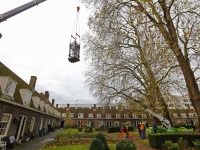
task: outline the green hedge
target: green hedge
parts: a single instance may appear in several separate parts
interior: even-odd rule
[[[200,139],[200,134],[194,133],[195,132],[191,133],[162,133],[150,134],[148,135],[149,141],[150,146],[154,148],[160,149],[162,144],[166,143],[165,142],[165,140],[171,140],[173,142],[177,142],[177,139],[179,139],[179,137],[183,137],[184,138],[182,139],[187,141],[189,146],[193,146],[195,145],[191,142],[194,141],[196,140],[194,139]]]
[[[121,127],[109,127],[108,129],[108,133],[111,133],[120,132]],[[129,131],[133,131],[133,127],[129,126],[131,127],[128,127],[128,131],[131,132]]]

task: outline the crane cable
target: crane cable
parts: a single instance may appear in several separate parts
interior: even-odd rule
[[[80,43],[80,22],[79,22],[79,10],[80,10],[80,7],[79,6],[77,6],[77,15],[76,15],[76,18],[74,23],[73,30],[72,30],[71,38],[70,38],[70,43],[71,43],[71,40],[73,38],[75,39],[75,41],[77,41],[78,43]],[[75,37],[73,36],[73,32],[74,32],[74,27],[76,28],[76,31],[75,31]],[[77,35],[79,37],[79,41],[77,41]],[[77,34],[77,30],[79,30]],[[77,29],[78,28],[78,29]]]

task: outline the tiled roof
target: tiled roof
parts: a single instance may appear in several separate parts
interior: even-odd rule
[[[1,62],[0,63],[0,76],[9,77],[15,81],[17,82],[17,84],[14,95],[14,102],[22,104],[22,99],[20,95],[19,89],[27,89],[31,91],[32,92],[33,92],[32,96],[36,96],[40,98],[41,100],[45,100],[46,103],[46,101],[45,97],[44,97],[36,91],[32,89],[32,87],[28,84],[12,71]],[[34,105],[32,99],[31,100],[30,107],[34,108]],[[1,94],[1,89],[0,91],[0,96]]]

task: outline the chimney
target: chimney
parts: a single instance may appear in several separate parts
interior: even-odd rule
[[[49,99],[49,95],[50,95],[48,91],[45,91],[45,97],[48,101]]]
[[[36,83],[37,77],[36,76],[31,76],[29,84],[29,86],[31,86],[34,91]]]
[[[58,104],[56,104],[56,108],[58,108]]]
[[[52,99],[52,104],[54,107],[55,100],[56,99]]]
[[[69,108],[70,104],[67,104],[67,108]]]

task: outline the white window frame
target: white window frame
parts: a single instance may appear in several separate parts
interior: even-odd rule
[[[112,117],[111,113],[107,113],[109,114],[106,114],[106,118],[112,118]]]
[[[128,118],[130,116],[128,114],[124,114],[124,118]]]
[[[31,100],[32,96],[33,93],[29,90],[27,89],[19,89],[20,93],[23,103],[23,105],[28,106],[29,108]]]
[[[176,113],[171,114],[174,116],[172,117],[178,117],[178,114]]]
[[[30,131],[33,131],[33,129],[35,121],[35,117],[33,117],[31,118],[30,127]]]
[[[93,118],[93,113],[89,113],[88,116],[88,118]]]
[[[145,114],[141,114],[142,118],[147,118],[147,115]]]
[[[138,114],[132,114],[133,119],[134,118],[138,118]]]
[[[84,114],[82,113],[78,113],[78,118],[84,118]]]
[[[101,118],[101,114],[100,113],[95,115],[97,115],[97,118]]]
[[[99,122],[99,126],[105,125],[104,124],[103,120],[100,120]]]
[[[9,127],[10,127],[11,120],[12,118],[12,114],[3,113],[0,124],[0,137],[3,137],[7,135]]]
[[[121,115],[120,114],[116,114],[116,118],[121,118]]]
[[[74,117],[74,113],[69,113],[70,118],[73,118]]]
[[[186,117],[186,113],[181,113],[181,117],[184,118]]]
[[[190,117],[194,117],[194,113],[188,113],[189,118]]]
[[[32,98],[35,108],[38,108],[40,103],[40,98],[36,96],[32,96]]]
[[[89,120],[88,119],[87,126],[91,126],[91,121]]]

